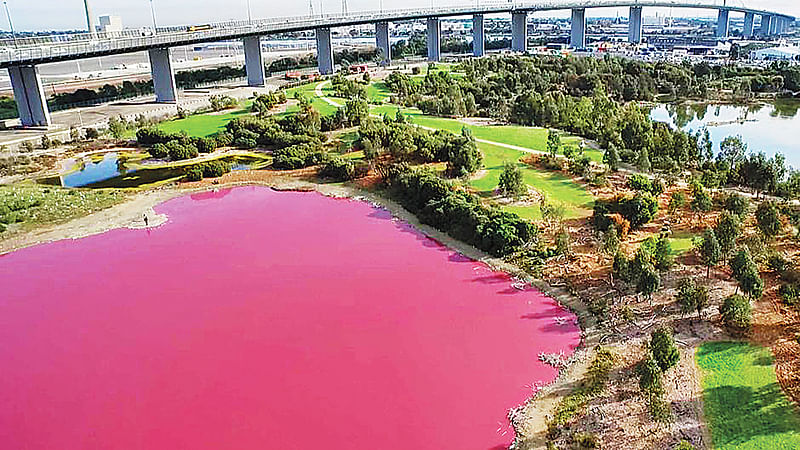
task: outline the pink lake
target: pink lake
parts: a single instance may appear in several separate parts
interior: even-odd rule
[[[4,449],[349,449],[493,449],[506,447],[513,439],[505,414],[531,395],[531,386],[551,381],[557,372],[537,360],[539,352],[572,352],[581,338],[572,315],[535,290],[515,290],[511,279],[438,244],[385,211],[359,201],[330,199],[316,193],[278,192],[256,186],[176,198],[155,208],[170,220],[153,231],[121,229],[78,240],[64,240],[0,256],[0,446]]]

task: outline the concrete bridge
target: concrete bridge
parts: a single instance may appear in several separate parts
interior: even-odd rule
[[[552,0],[515,2],[481,6],[450,7],[278,18],[215,23],[208,29],[194,31],[188,26],[103,33],[92,33],[0,40],[0,68],[7,68],[23,126],[49,126],[51,122],[44,92],[37,66],[41,64],[144,51],[148,51],[157,102],[176,102],[177,88],[170,57],[170,48],[201,43],[238,39],[243,41],[249,86],[264,86],[265,79],[260,40],[261,36],[315,29],[319,71],[323,74],[331,74],[334,68],[330,29],[337,27],[368,24],[376,24],[376,43],[386,65],[391,61],[389,22],[423,19],[427,21],[428,60],[439,61],[441,39],[440,18],[473,16],[474,55],[479,57],[485,54],[484,16],[490,14],[510,14],[512,19],[512,50],[522,52],[526,51],[528,14],[538,11],[572,10],[570,45],[576,49],[586,46],[586,8],[630,7],[628,40],[634,44],[642,41],[642,10],[646,7],[673,7],[718,10],[716,36],[721,39],[728,37],[730,13],[744,14],[744,36],[775,36],[783,33],[796,18],[782,13],[729,5],[725,2],[677,0]],[[761,28],[755,29],[757,16],[761,18]]]

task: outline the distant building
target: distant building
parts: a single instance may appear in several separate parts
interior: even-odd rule
[[[782,46],[778,47],[774,47],[751,51],[750,58],[754,60],[779,61],[792,60],[800,60],[800,48],[788,46]]]
[[[106,16],[100,16],[99,21],[99,27],[101,32],[121,32],[123,29],[122,20],[120,16],[104,15]]]

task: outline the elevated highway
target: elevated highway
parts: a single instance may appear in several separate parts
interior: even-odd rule
[[[177,92],[169,51],[172,47],[238,39],[244,42],[248,82],[252,86],[262,86],[265,80],[260,41],[261,36],[315,29],[319,70],[324,74],[333,72],[333,58],[330,29],[338,27],[371,24],[376,25],[376,42],[385,64],[391,60],[388,22],[423,19],[427,21],[429,59],[436,62],[440,56],[440,18],[473,16],[474,56],[483,56],[485,35],[483,25],[484,15],[507,14],[512,15],[512,49],[524,52],[527,44],[527,18],[530,13],[538,11],[572,10],[570,44],[577,49],[586,45],[586,8],[630,7],[629,42],[639,43],[642,38],[642,9],[651,7],[692,8],[718,11],[717,37],[723,39],[728,36],[730,13],[744,14],[745,24],[743,35],[749,37],[754,35],[773,36],[782,34],[796,18],[782,13],[731,5],[723,1],[656,0],[552,0],[547,1],[528,1],[468,6],[276,18],[215,23],[199,31],[187,26],[136,30],[108,33],[90,33],[0,40],[0,67],[9,70],[22,124],[26,126],[49,126],[50,119],[37,66],[41,64],[144,51],[149,52],[157,102],[175,102]],[[756,17],[760,17],[761,28],[756,29]]]

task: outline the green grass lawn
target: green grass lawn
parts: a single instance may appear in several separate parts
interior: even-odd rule
[[[550,201],[564,205],[565,209],[565,217],[570,218],[584,217],[590,215],[593,202],[591,194],[584,188],[567,177],[560,173],[537,170],[523,163],[518,163],[521,169],[525,183],[531,186],[548,197]],[[471,182],[471,186],[480,191],[482,195],[490,195],[497,186],[505,161],[518,161],[527,154],[524,152],[479,142],[478,146],[484,155],[484,168],[486,172],[484,176]],[[541,219],[541,213],[538,204],[527,206],[508,206],[504,208],[525,218],[532,219]]]
[[[800,415],[795,407],[784,394],[777,381],[770,350],[741,342],[711,342],[703,345],[697,349],[695,358],[703,374],[704,411],[711,431],[714,448],[727,450],[760,449],[800,449]]]
[[[0,239],[5,238],[14,231],[24,231],[39,225],[47,225],[67,222],[72,219],[111,207],[125,200],[125,196],[122,192],[115,190],[80,190],[23,183],[12,185],[0,186]],[[7,227],[8,231],[3,232]]]
[[[412,123],[424,127],[446,130],[457,134],[465,127],[471,130],[476,139],[488,141],[520,147],[543,152],[547,151],[547,142],[548,130],[544,128],[510,125],[482,126],[468,125],[458,120],[432,116],[422,114],[418,109],[401,109]],[[374,114],[382,115],[387,114],[394,116],[398,110],[398,106],[386,105],[371,109]],[[577,149],[581,138],[564,134],[562,138],[562,144]],[[596,162],[602,162],[602,152],[587,148],[584,153]]]
[[[239,117],[243,117],[248,115],[251,102],[248,102],[245,108],[230,111],[230,112],[218,114],[198,114],[190,116],[184,119],[180,119],[164,122],[158,125],[158,128],[168,132],[173,132],[186,131],[190,136],[203,137],[211,135],[224,129],[227,124],[232,120]]]
[[[693,240],[696,236],[690,233],[675,233],[669,239],[671,246],[673,255],[680,255],[692,249],[693,245]]]
[[[375,82],[369,84],[367,88],[367,94],[369,102],[383,102],[391,97],[391,92],[385,83],[381,81]]]

